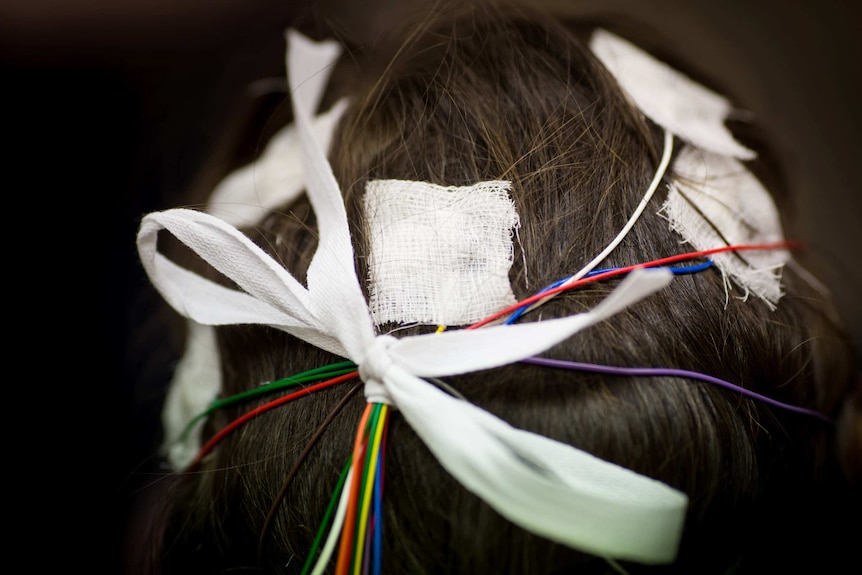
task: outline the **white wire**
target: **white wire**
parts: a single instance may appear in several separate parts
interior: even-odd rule
[[[345,479],[337,510],[325,544],[317,561],[310,575],[321,575],[329,562],[336,544],[339,538],[345,518],[351,490],[348,487],[351,483],[353,472],[353,467],[352,465]]]
[[[641,215],[657,189],[669,165],[673,148],[673,135],[670,131],[664,130],[664,147],[663,154],[654,176],[645,194],[636,209],[630,217],[626,224],[604,250],[579,271],[564,282],[559,287],[567,286],[577,281],[585,276],[591,271],[613,251],[630,231]],[[533,309],[541,305],[557,294],[553,294],[534,302],[525,312]]]
[[[673,145],[673,134],[665,129],[664,136],[664,151],[660,162],[652,181],[640,203],[626,224],[610,244],[587,265],[560,286],[568,285],[580,279],[591,271],[613,251],[630,231],[646,207],[664,176],[670,161]]]

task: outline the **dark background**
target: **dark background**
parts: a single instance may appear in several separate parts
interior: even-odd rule
[[[142,400],[128,385],[134,365],[126,362],[136,293],[148,283],[138,262],[133,239],[140,219],[147,211],[167,208],[192,180],[204,157],[213,149],[242,89],[280,65],[281,53],[259,58],[261,46],[281,45],[282,30],[296,22],[326,22],[362,43],[372,43],[378,31],[408,14],[418,2],[325,0],[317,3],[267,0],[77,0],[0,0],[0,48],[4,109],[7,289],[11,289],[9,318],[24,317],[14,334],[12,363],[28,374],[10,383],[38,420],[23,424],[15,462],[35,460],[47,466],[35,500],[44,506],[40,513],[26,513],[35,530],[57,529],[66,535],[91,573],[118,573],[116,550],[123,521],[116,504],[125,497],[126,478],[147,445],[132,407]],[[564,15],[625,15],[657,31],[659,45],[680,56],[689,66],[726,87],[731,98],[752,112],[774,141],[798,208],[794,237],[807,243],[806,264],[829,285],[858,349],[862,350],[862,272],[857,264],[862,243],[862,169],[859,10],[842,1],[716,0],[544,0],[545,4]],[[73,502],[73,509],[54,521],[58,501]],[[38,566],[51,559],[73,564],[71,556],[48,556],[34,556]],[[33,428],[46,429],[51,440],[29,440]]]

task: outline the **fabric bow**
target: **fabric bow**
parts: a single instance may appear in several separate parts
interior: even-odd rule
[[[403,337],[377,334],[357,277],[347,219],[340,188],[312,128],[312,115],[328,79],[327,65],[339,55],[339,46],[331,41],[315,42],[289,30],[287,66],[309,197],[319,223],[319,245],[307,272],[307,289],[270,256],[230,224],[212,215],[188,209],[175,209],[147,214],[143,219],[136,239],[141,261],[155,287],[177,312],[202,325],[257,324],[278,328],[320,348],[354,361],[359,367],[368,401],[394,405],[447,471],[506,518],[532,532],[592,554],[647,563],[666,563],[675,559],[687,504],[686,495],[660,482],[565,444],[515,427],[467,401],[449,395],[422,378],[449,376],[506,365],[539,353],[668,285],[673,274],[661,269],[634,271],[592,311],[554,320]],[[167,230],[241,289],[226,288],[178,266],[158,251],[157,238],[161,230]]]

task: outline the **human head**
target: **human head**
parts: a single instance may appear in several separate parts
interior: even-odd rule
[[[381,77],[368,73],[367,88],[349,87],[350,101],[330,145],[330,162],[347,202],[359,278],[367,278],[370,239],[362,204],[368,182],[392,178],[459,187],[489,180],[508,180],[520,221],[508,280],[518,301],[582,268],[618,234],[650,185],[662,155],[662,130],[635,107],[577,33],[538,15],[470,7],[465,14],[427,22],[389,59]],[[511,424],[561,441],[682,490],[689,498],[686,529],[677,563],[667,572],[726,572],[747,552],[755,529],[780,529],[789,494],[808,489],[828,470],[832,432],[818,420],[779,410],[712,385],[678,376],[642,377],[577,372],[520,363],[446,379],[444,385]],[[717,270],[677,277],[667,289],[553,347],[547,356],[594,364],[671,367],[713,375],[792,404],[835,416],[854,376],[850,352],[822,294],[789,265],[782,272],[783,297],[774,307],[756,297],[741,298]],[[262,567],[265,572],[298,572],[352,443],[365,399],[354,394],[304,459],[271,521],[267,515],[314,429],[344,396],[344,386],[315,393],[256,417],[228,436],[193,470],[170,480],[163,545],[165,573]],[[607,572],[610,563],[537,536],[509,522],[458,483],[439,464],[406,422],[393,412],[387,431],[384,560],[387,568],[405,572]],[[230,325],[217,330],[223,397],[342,359],[274,328]],[[245,231],[302,282],[317,245],[315,215],[305,196],[278,208]],[[665,186],[601,267],[614,267],[654,260],[686,250],[658,209]],[[593,309],[619,283],[611,279],[551,299],[522,321],[563,317]],[[209,436],[250,409],[239,402],[211,413],[204,436]],[[436,325],[409,327],[385,323],[379,329],[399,336],[436,330]]]

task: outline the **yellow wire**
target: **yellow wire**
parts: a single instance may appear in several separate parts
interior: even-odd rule
[[[371,491],[374,485],[376,473],[378,467],[377,463],[384,425],[388,414],[388,404],[382,404],[372,440],[370,461],[372,462],[371,470],[366,476],[366,482],[363,490],[362,503],[362,507],[360,511],[360,517],[358,533],[358,537],[365,537],[368,516],[372,498]],[[354,573],[360,574],[365,544],[364,546],[364,538],[361,543],[358,539],[355,543],[357,551],[355,556],[354,569]]]

